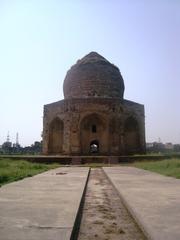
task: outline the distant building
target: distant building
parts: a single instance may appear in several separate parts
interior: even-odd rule
[[[165,149],[169,150],[173,150],[174,149],[174,145],[170,142],[165,144]]]
[[[8,141],[4,142],[2,145],[2,148],[4,149],[7,148],[5,149],[10,148],[12,147],[12,142],[6,142]]]
[[[174,147],[174,151],[176,152],[180,152],[180,144],[175,144]]]
[[[155,143],[146,143],[146,149],[148,149],[153,148],[154,144]]]
[[[146,143],[146,146],[147,152],[174,152],[172,151],[176,152],[180,152],[180,144],[173,144],[170,142],[163,144],[165,143],[159,142],[153,142],[149,143]]]

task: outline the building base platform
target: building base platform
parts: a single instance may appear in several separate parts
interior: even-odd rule
[[[156,155],[152,156],[148,155],[138,155],[132,156],[134,155],[124,156],[77,156],[57,155],[6,155],[0,155],[0,158],[10,158],[16,160],[26,160],[32,162],[43,163],[47,163],[49,164],[54,163],[58,163],[64,165],[71,165],[69,164],[77,165],[94,163],[111,164],[129,163],[137,161],[146,161],[144,160],[153,161],[168,159],[176,157],[174,158],[180,158],[180,155],[176,154],[178,155]]]

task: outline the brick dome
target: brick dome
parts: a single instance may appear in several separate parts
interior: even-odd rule
[[[70,70],[67,73],[65,78],[63,87],[64,93],[64,99],[77,98],[90,98],[94,97],[107,98],[118,98],[122,99],[124,92],[124,82],[120,72],[118,68],[96,52],[91,52],[80,60],[78,60],[76,64],[72,66]]]

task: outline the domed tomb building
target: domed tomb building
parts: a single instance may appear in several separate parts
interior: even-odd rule
[[[127,100],[123,99],[124,89],[124,82],[121,74],[118,68],[96,52],[91,52],[70,68],[66,75],[63,86],[64,94],[64,100],[52,103],[44,106],[43,141],[43,153],[55,155],[110,155],[114,156],[138,153],[145,153],[145,130],[144,107],[143,105]]]

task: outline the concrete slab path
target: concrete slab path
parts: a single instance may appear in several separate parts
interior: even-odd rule
[[[105,167],[104,170],[110,180],[118,191],[126,206],[139,224],[149,239],[158,240],[180,240],[180,180],[143,170],[131,167]]]
[[[0,239],[3,240],[59,240],[65,240],[70,239],[75,220],[83,193],[87,178],[89,169],[88,168],[72,167],[63,167],[61,168],[55,169],[35,176],[31,178],[27,178],[23,180],[6,185],[0,188]]]

